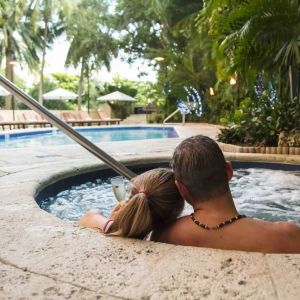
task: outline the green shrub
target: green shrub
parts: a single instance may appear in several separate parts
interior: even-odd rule
[[[110,107],[111,105],[112,113],[112,117],[117,118],[124,119],[128,117],[132,112],[132,105],[131,103],[123,102],[116,102],[114,103],[109,103]]]
[[[148,116],[148,123],[163,123],[164,118],[162,114],[156,114],[154,113]]]
[[[276,146],[279,133],[282,129],[282,125],[280,119],[281,110],[279,102],[271,103],[267,97],[264,96],[259,99],[253,99],[247,98],[242,101],[239,108],[235,111],[231,122],[223,118],[223,122],[228,122],[228,128],[223,128],[218,136],[218,140],[222,142],[242,145],[261,146]]]

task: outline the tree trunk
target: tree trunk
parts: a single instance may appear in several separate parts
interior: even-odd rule
[[[87,85],[88,83],[87,90],[87,104],[88,114],[90,111],[90,72],[88,67],[87,76],[88,76],[87,81],[88,79]]]
[[[236,85],[237,93],[236,98],[237,96],[236,101],[236,109],[238,109],[240,105],[240,83],[241,85],[240,81],[240,77],[238,73],[236,76]]]
[[[82,100],[82,96],[84,89],[84,67],[85,63],[83,58],[82,60],[81,67],[80,79],[79,81],[78,98],[78,108],[79,112],[81,110]]]
[[[13,82],[13,64],[11,64],[11,62],[13,59],[13,52],[11,48],[10,34],[9,36],[9,33],[7,38],[8,40],[8,44],[5,52],[6,58],[6,65],[5,74],[7,79]],[[5,98],[5,102],[4,109],[9,110],[11,109],[12,105],[12,96],[10,95],[6,97]]]
[[[44,70],[45,64],[46,46],[46,40],[45,40],[43,48],[42,59],[40,73],[39,91],[38,101],[42,104],[43,103],[44,85]],[[44,38],[45,39],[47,39],[47,32],[46,34],[47,29],[45,27]]]
[[[42,59],[40,73],[39,93],[38,99],[41,104],[43,103],[44,83],[44,74],[45,60],[46,50],[48,39],[48,30],[49,14],[49,10],[51,10],[50,6],[49,8],[50,2],[46,1],[45,0],[44,17],[44,27],[45,25],[44,32],[44,38],[43,42],[44,42],[43,46]]]
[[[300,67],[298,64],[297,66],[297,90],[298,88],[297,93],[298,91],[297,96],[297,106],[299,112],[300,110],[300,91],[299,87],[300,71]],[[297,128],[300,128],[300,119],[298,118],[296,125]]]
[[[293,100],[296,95],[297,97],[298,89],[297,85],[298,81],[298,74],[296,70],[290,64],[289,69],[289,79],[290,91],[290,95],[291,101]]]
[[[283,101],[282,97],[283,99],[282,90],[282,72],[281,67],[279,67],[279,71],[278,84],[278,95],[279,101],[283,102],[281,101]]]

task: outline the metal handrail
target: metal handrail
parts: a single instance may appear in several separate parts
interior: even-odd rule
[[[33,110],[44,117],[48,122],[57,127],[68,136],[86,149],[100,159],[110,167],[118,173],[127,178],[130,179],[136,176],[136,174],[102,150],[90,141],[76,131],[70,126],[52,113],[37,101],[27,94],[6,78],[0,74],[0,84],[6,89],[14,96],[21,100],[25,104]]]
[[[163,124],[166,124],[167,121],[173,117],[176,113],[180,112],[180,110],[178,107],[177,109],[163,120]],[[185,124],[185,114],[182,114],[182,124]]]

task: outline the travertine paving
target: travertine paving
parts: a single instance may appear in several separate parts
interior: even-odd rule
[[[62,221],[40,209],[34,200],[34,194],[47,184],[68,176],[105,167],[105,166],[79,145],[53,146],[47,148],[0,150],[0,299],[230,299],[300,299],[300,255],[268,255],[235,251],[226,251],[202,248],[187,247],[105,236],[94,230],[79,228],[76,223]],[[165,140],[130,141],[124,142],[103,143],[99,146],[119,160],[133,164],[149,161],[168,161],[175,147],[184,137],[200,133],[214,137],[218,128],[207,124],[176,127],[181,138]],[[300,156],[286,157],[281,155],[237,154],[226,153],[228,159],[286,161],[300,163]]]

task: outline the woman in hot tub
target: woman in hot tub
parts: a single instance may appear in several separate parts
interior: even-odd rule
[[[112,234],[125,237],[129,237],[143,239],[153,230],[158,230],[174,222],[183,210],[184,205],[184,201],[179,192],[175,184],[174,172],[170,169],[162,168],[158,168],[146,172],[137,176],[131,180],[132,185],[131,194],[128,200],[121,202],[115,206],[111,214],[108,218],[104,217],[99,211],[92,211],[88,212],[80,219],[79,224],[84,227],[97,228],[102,232],[106,234]]]

